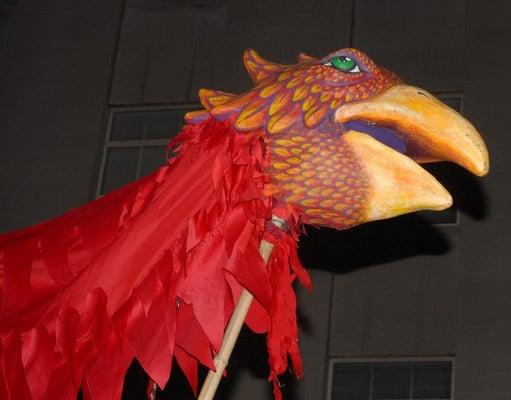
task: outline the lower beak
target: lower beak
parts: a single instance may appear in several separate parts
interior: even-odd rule
[[[343,137],[357,158],[361,163],[368,181],[368,190],[365,202],[363,222],[367,222],[391,217],[420,210],[441,210],[452,206],[452,198],[446,189],[430,174],[411,159],[385,145],[368,135],[357,131],[349,131]]]

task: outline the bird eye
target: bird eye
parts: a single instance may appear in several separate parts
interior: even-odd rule
[[[361,72],[361,71],[356,61],[352,58],[344,56],[335,56],[328,62],[324,65],[330,66],[340,71],[345,72],[352,73]]]

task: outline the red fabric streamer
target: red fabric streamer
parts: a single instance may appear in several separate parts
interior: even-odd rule
[[[310,287],[310,279],[296,257],[296,234],[270,232],[265,227],[274,210],[273,199],[263,193],[270,179],[266,172],[269,162],[262,131],[239,134],[229,122],[209,119],[195,125],[187,125],[171,145],[177,147],[178,156],[154,173],[97,200],[44,223],[0,236],[1,299],[0,330],[0,398],[9,400],[40,399],[75,399],[80,386],[87,400],[119,399],[127,367],[136,358],[151,378],[163,389],[169,378],[174,357],[183,370],[193,389],[197,391],[197,363],[213,368],[213,357],[219,351],[225,327],[243,287],[256,297],[246,322],[256,332],[268,332],[268,346],[272,381],[286,370],[289,356],[297,375],[301,376],[301,363],[297,346],[296,303],[292,285],[295,276]],[[267,268],[257,251],[263,237],[276,245]],[[281,211],[289,221],[293,220],[289,210]]]

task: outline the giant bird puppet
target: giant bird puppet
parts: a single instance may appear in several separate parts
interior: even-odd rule
[[[482,177],[489,169],[488,152],[478,132],[467,120],[422,89],[405,85],[396,75],[379,66],[359,50],[341,49],[318,59],[300,53],[297,64],[281,65],[263,60],[253,49],[245,52],[243,61],[256,86],[240,95],[203,89],[199,93],[204,110],[186,114],[186,125],[169,147],[177,154],[154,173],[57,218],[0,236],[1,292],[0,337],[0,399],[75,399],[80,387],[85,399],[119,399],[127,366],[136,358],[152,380],[162,387],[167,383],[175,360],[196,391],[198,363],[213,369],[226,325],[243,288],[255,297],[245,322],[254,332],[267,334],[271,381],[287,370],[289,359],[297,376],[301,374],[295,313],[296,304],[292,284],[295,278],[310,287],[310,279],[298,260],[296,246],[302,223],[342,229],[422,209],[440,210],[450,206],[453,199],[438,181],[421,167],[420,163],[449,160]],[[258,251],[262,239],[275,247],[266,266]],[[285,224],[282,230],[269,222],[274,217]]]

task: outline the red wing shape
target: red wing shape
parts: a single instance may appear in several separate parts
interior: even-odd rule
[[[257,251],[265,230],[265,222],[271,215],[271,199],[263,195],[263,189],[269,178],[264,172],[266,160],[264,144],[260,133],[240,134],[231,128],[231,123],[209,120],[200,124],[187,126],[177,139],[179,156],[151,175],[48,222],[0,236],[2,307],[0,317],[0,399],[74,399],[81,385],[85,399],[120,399],[125,372],[135,356],[149,375],[162,388],[170,376],[174,356],[196,391],[196,366],[199,362],[213,369],[213,356],[219,349],[224,329],[242,287],[249,289],[256,299],[248,319],[249,325],[259,332],[271,330],[272,371],[281,374],[283,362],[287,366],[287,352],[297,353],[288,343],[296,342],[296,323],[283,327],[271,318],[271,313],[282,307],[283,295],[276,296],[271,284],[288,285],[290,291],[294,273],[289,271],[290,251],[296,251],[296,243],[290,236],[279,245],[275,256],[288,272],[276,268],[277,276],[267,269]],[[287,315],[294,315],[294,293],[292,297]]]

